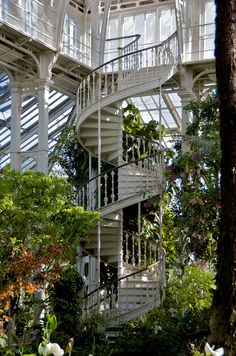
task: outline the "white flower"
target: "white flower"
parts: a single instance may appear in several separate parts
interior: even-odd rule
[[[206,342],[205,349],[206,356],[223,356],[224,354],[224,350],[225,349],[221,348],[214,350],[214,346],[211,348],[209,344],[207,343]]]
[[[63,356],[64,354],[64,349],[63,351],[57,343],[49,343],[45,345],[41,345],[43,344],[42,342],[39,346],[39,350],[38,350],[40,355],[46,356],[50,355],[59,356]]]

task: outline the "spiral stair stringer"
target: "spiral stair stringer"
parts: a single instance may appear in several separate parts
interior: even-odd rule
[[[162,192],[163,183],[161,153],[160,146],[158,151],[141,158],[134,155],[128,158],[124,156],[122,145],[122,119],[119,108],[120,102],[133,95],[141,95],[166,83],[177,71],[177,55],[173,52],[175,36],[171,36],[164,44],[158,45],[150,52],[155,54],[156,65],[145,68],[141,67],[137,56],[142,52],[142,59],[146,52],[138,51],[135,57],[135,64],[126,70],[127,56],[123,58],[126,62],[121,62],[120,58],[111,66],[107,65],[90,74],[79,87],[77,99],[78,110],[77,127],[81,143],[91,154],[96,156],[100,155],[101,159],[111,164],[114,168],[92,179],[80,189],[79,204],[83,205],[86,210],[99,210],[103,218],[100,231],[100,241],[101,245],[99,253],[102,261],[117,267],[118,271],[118,278],[110,283],[99,286],[87,296],[87,312],[95,306],[108,315],[112,323],[117,324],[122,321],[136,318],[150,310],[161,303],[164,297],[164,288],[165,282],[164,273],[165,255],[151,242],[137,240],[136,237],[127,237],[122,230],[122,209],[144,201]],[[83,248],[90,254],[97,257],[97,229],[91,231],[88,240],[83,242]],[[169,54],[161,64],[160,55]],[[113,72],[110,68],[117,68],[117,72]],[[100,189],[100,203],[97,202]],[[147,250],[151,250],[148,258]],[[132,59],[135,53],[131,53]],[[153,57],[150,63],[154,63]]]

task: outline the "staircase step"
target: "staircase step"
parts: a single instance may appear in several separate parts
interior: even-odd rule
[[[112,251],[112,249],[116,249],[118,245],[118,241],[117,240],[111,241],[113,240],[108,241],[104,241],[101,237],[101,251],[105,251],[109,250],[109,247]],[[85,242],[84,248],[87,249],[96,249],[97,247],[97,241],[90,241],[86,243]],[[116,251],[117,253],[117,250]]]
[[[110,225],[101,226],[101,234],[104,235],[110,235],[119,234],[120,232],[120,226],[116,223],[118,222],[113,222],[115,223],[110,223]],[[93,235],[97,234],[97,230],[95,229],[94,229],[90,231],[90,234]]]
[[[92,137],[96,137],[97,139],[98,133],[97,127],[95,128],[91,128],[90,126],[88,131],[88,129],[83,127],[80,131],[80,135],[81,139],[83,137],[89,138]],[[101,137],[109,137],[113,136],[117,138],[117,128],[113,128],[107,127],[106,130],[102,130],[101,133]]]
[[[120,110],[118,108],[111,106],[105,106],[107,107],[103,108],[103,112],[105,112],[115,115],[120,115]]]
[[[117,152],[117,151],[119,147],[120,146],[116,143],[114,144],[102,145],[102,153],[104,153],[115,152],[113,151]],[[96,146],[96,150],[95,148],[94,153],[96,153],[97,155],[98,151]]]
[[[156,288],[151,288],[147,290],[143,289],[139,289],[141,290],[135,288],[135,290],[122,290],[122,288],[120,289],[119,294],[119,301],[123,302],[127,301],[126,300],[131,302],[136,298],[140,299],[141,298],[146,298],[153,297],[153,295],[157,293],[158,288],[156,285]]]
[[[114,244],[115,242],[117,243],[119,241],[120,237],[118,234],[110,235],[105,235],[101,234],[101,242],[102,246],[101,248],[105,247],[104,246],[104,242],[105,244],[107,243]],[[97,237],[98,236],[94,235],[90,237],[89,238],[88,244],[91,244],[96,242],[97,244]]]
[[[117,256],[117,248],[103,248],[105,249],[101,249],[101,255],[104,256],[109,256],[113,255]],[[95,248],[94,255],[96,258],[97,256],[97,251]]]
[[[114,115],[109,113],[101,113],[101,122],[106,123],[120,123],[120,117]],[[98,122],[98,115],[96,113],[89,115],[89,119],[92,119]]]
[[[101,140],[101,144],[103,150],[103,146],[110,145],[113,147],[115,145],[117,145],[117,136],[112,136],[108,137],[102,137]],[[83,144],[89,147],[92,146],[97,146],[98,142],[98,139],[94,137],[88,137],[82,141],[85,143]]]

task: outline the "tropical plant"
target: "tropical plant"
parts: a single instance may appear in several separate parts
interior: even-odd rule
[[[178,139],[173,148],[172,155],[166,167],[166,173],[168,200],[168,208],[173,212],[176,240],[176,246],[180,261],[184,264],[192,259],[202,259],[213,262],[215,261],[215,253],[216,241],[218,238],[218,224],[220,205],[220,152],[219,129],[218,100],[214,92],[202,101],[198,100],[191,103],[186,109],[191,111],[193,115],[192,123],[187,128],[185,140],[188,144],[188,150],[182,153],[181,146],[181,141]]]
[[[65,180],[46,176],[41,173],[36,173],[29,171],[22,174],[7,167],[0,178],[0,184],[2,188],[0,195],[0,304],[0,316],[9,337],[7,342],[11,344],[11,334],[14,334],[27,344],[32,341],[34,330],[42,310],[45,306],[42,298],[48,285],[60,277],[60,273],[67,264],[76,264],[76,248],[81,237],[86,235],[88,229],[92,228],[99,217],[98,213],[84,212],[82,208],[72,205],[72,188]],[[40,299],[35,296],[41,294]]]

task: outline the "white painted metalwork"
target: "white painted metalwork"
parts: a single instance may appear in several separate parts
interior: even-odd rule
[[[178,57],[177,37],[175,33],[170,38],[161,44],[123,55],[106,63],[91,73],[78,87],[77,95],[78,115],[90,105],[96,102],[99,98],[103,99],[109,95],[117,92],[123,89],[135,86],[149,82],[159,78],[163,71],[168,67],[172,68],[173,66],[177,65]],[[105,91],[106,76],[109,75],[110,78],[108,86]],[[100,80],[101,86],[94,85]],[[89,87],[87,84],[88,77],[90,78],[89,83]],[[92,100],[90,99],[92,95]]]
[[[158,194],[162,188],[162,168],[160,165],[160,159],[158,154],[154,154],[138,160],[133,163],[128,163],[105,172],[90,180],[81,187],[78,192],[78,204],[83,206],[85,210],[98,210],[100,205],[101,208],[108,205],[115,204],[119,205],[119,201],[129,199],[138,195],[150,192]],[[92,198],[92,206],[89,204]],[[101,196],[101,201],[99,201],[99,196]]]
[[[121,317],[123,321],[136,318],[149,310],[155,306],[159,306],[162,300],[162,296],[165,285],[163,278],[163,273],[165,262],[165,257],[162,253],[162,258],[157,262],[149,266],[150,267],[135,271],[112,282],[98,288],[92,292],[85,296],[84,309],[85,313],[89,315],[91,311],[98,306],[98,300],[100,300],[99,310],[104,313],[107,317],[112,318],[114,322],[119,321]],[[152,280],[150,280],[150,275],[152,276]]]

